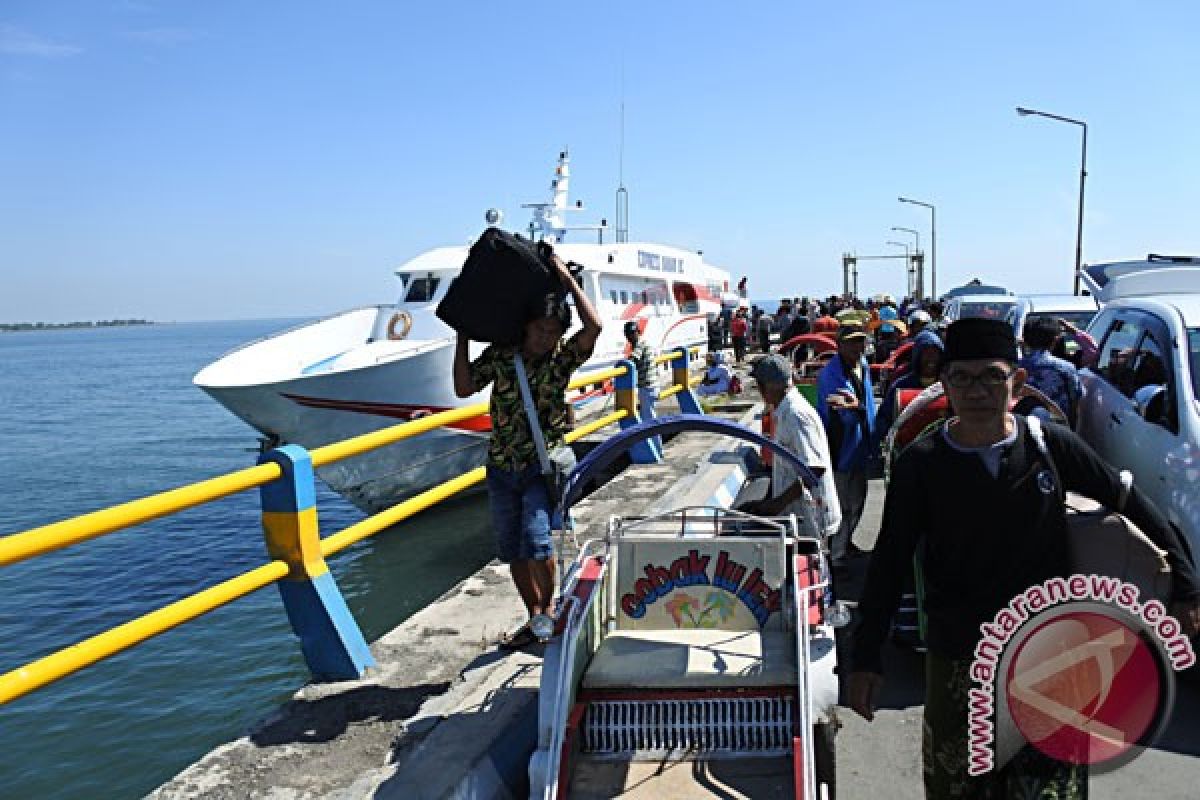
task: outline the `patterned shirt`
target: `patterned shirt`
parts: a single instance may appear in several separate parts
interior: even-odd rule
[[[1081,382],[1073,364],[1052,355],[1047,350],[1035,350],[1020,360],[1019,365],[1027,371],[1026,383],[1043,392],[1067,415],[1073,425],[1075,411],[1082,392]]]
[[[657,369],[654,363],[655,354],[654,349],[643,339],[639,339],[638,344],[634,346],[629,356],[637,371],[637,387],[642,388],[653,388],[656,384]]]
[[[476,392],[493,383],[489,404],[492,427],[488,456],[489,465],[512,471],[520,470],[538,461],[537,449],[532,438],[513,359],[518,347],[489,345],[469,366],[471,380]],[[559,341],[552,353],[533,362],[524,360],[531,393],[548,449],[560,444],[570,427],[565,392],[575,370],[585,362],[589,355],[580,344],[581,331],[566,341]]]

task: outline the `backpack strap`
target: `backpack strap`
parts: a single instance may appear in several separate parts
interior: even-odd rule
[[[548,475],[552,473],[553,469],[549,458],[543,433],[540,426],[535,405],[533,401],[522,357],[519,351],[514,354],[514,364],[521,396],[530,427],[531,436],[535,445],[543,475]]]
[[[1037,416],[1031,415],[1025,418],[1030,432],[1040,452],[1049,464],[1060,486],[1060,491],[1065,495],[1065,489],[1053,458],[1050,452],[1041,420]],[[1113,510],[1122,514],[1134,483],[1134,475],[1128,470],[1120,470],[1119,477],[1121,487],[1116,506]]]
[[[1030,434],[1043,458],[1047,463],[1056,481],[1060,498],[1065,501],[1066,489],[1055,461],[1049,449],[1041,419],[1035,415],[1024,416]]]

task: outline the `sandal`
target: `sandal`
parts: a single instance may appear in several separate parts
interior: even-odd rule
[[[536,637],[530,628],[528,622],[517,630],[502,637],[498,643],[498,647],[503,650],[513,651],[523,648],[537,641]]]

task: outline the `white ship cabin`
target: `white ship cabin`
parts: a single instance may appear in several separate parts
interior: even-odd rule
[[[563,259],[584,265],[583,287],[604,320],[605,330],[595,356],[619,357],[624,345],[622,322],[632,319],[645,321],[641,327],[655,347],[674,346],[681,343],[698,344],[705,342],[707,314],[719,311],[721,294],[729,290],[728,273],[704,263],[701,254],[661,245],[637,242],[614,244],[558,244],[555,249]],[[445,247],[426,252],[395,270],[401,284],[398,308],[412,313],[413,325],[411,336],[418,339],[443,338],[451,332],[432,314],[467,256],[467,247]],[[386,338],[387,331],[377,331],[378,338]],[[683,320],[693,323],[681,327]]]

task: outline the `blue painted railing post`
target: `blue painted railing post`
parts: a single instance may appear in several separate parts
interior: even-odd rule
[[[674,384],[682,386],[682,390],[676,394],[681,412],[685,414],[692,414],[703,415],[704,413],[698,398],[692,389],[689,376],[689,365],[690,355],[686,347],[681,347],[676,352],[680,355],[671,361],[672,374]]]
[[[349,680],[363,677],[367,667],[376,666],[367,644],[332,576],[321,552],[315,496],[314,474],[310,455],[303,447],[288,445],[263,453],[258,463],[276,462],[284,472],[281,478],[261,487],[262,521],[267,550],[272,558],[285,561],[292,571],[277,583],[291,626],[300,640],[303,653],[313,678],[319,681]]]
[[[631,360],[622,360],[613,365],[618,368],[625,367],[625,373],[616,377],[614,383],[616,408],[630,412],[618,422],[622,430],[631,427],[642,421],[639,415],[637,392],[637,368]],[[630,460],[636,464],[661,463],[662,455],[659,445],[652,439],[641,440],[630,449]]]

